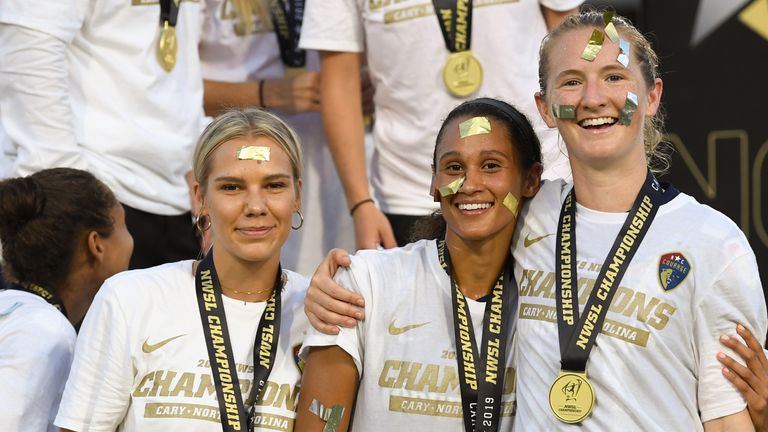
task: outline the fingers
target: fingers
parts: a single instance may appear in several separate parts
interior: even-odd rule
[[[381,243],[384,248],[393,248],[398,246],[396,242],[394,234],[391,227],[388,223],[387,225],[381,233]]]
[[[362,309],[353,304],[358,304],[363,301],[359,296],[341,287],[332,280],[324,280],[312,278],[313,279],[304,301],[306,311],[315,315],[317,319],[326,324],[350,327],[356,325],[356,319],[364,319],[364,313]]]
[[[740,380],[744,381],[746,385],[750,387],[749,382],[754,379],[754,375],[750,369],[742,365],[731,357],[721,352],[717,354],[717,358],[720,363],[724,365],[727,370],[732,374],[736,375]]]
[[[351,259],[346,251],[338,248],[333,248],[328,254],[323,264],[328,264],[331,271],[334,275],[338,267],[347,267],[351,265]]]
[[[754,336],[750,330],[738,323],[737,328],[737,332],[742,338],[746,343],[749,348],[755,353],[759,361],[768,369],[768,360],[765,355],[765,353],[761,344]]]

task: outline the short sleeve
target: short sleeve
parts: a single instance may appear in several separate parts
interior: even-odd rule
[[[133,370],[129,340],[129,327],[114,286],[108,281],[102,287],[94,300],[84,321],[77,341],[74,359],[55,424],[62,428],[83,431],[114,431],[122,421],[129,406],[133,376]]]
[[[354,328],[340,328],[339,334],[335,335],[324,334],[311,327],[303,344],[302,351],[302,356],[306,358],[310,346],[339,346],[352,357],[360,377],[363,373],[365,344],[366,322],[373,319],[372,313],[373,309],[370,277],[365,267],[361,265],[358,257],[352,257],[353,263],[349,268],[341,268],[336,272],[335,280],[341,286],[363,296],[366,304],[365,309],[366,319],[358,322]]]
[[[721,366],[715,356],[721,351],[738,358],[736,354],[719,343],[719,336],[726,334],[734,334],[736,325],[741,323],[756,335],[765,335],[768,327],[765,300],[754,255],[749,249],[732,260],[716,278],[713,283],[698,293],[698,306],[695,310],[694,337],[698,356],[698,399],[702,422],[737,413],[745,408],[746,404],[739,392],[721,373]],[[734,247],[734,243],[725,246],[724,250],[728,252],[729,246]],[[736,247],[743,251],[741,245]]]
[[[47,33],[67,43],[72,41],[82,25],[84,20],[84,12],[87,8],[87,0],[39,0],[35,1],[23,0],[3,0],[0,4],[0,23],[16,25]]]
[[[344,52],[363,52],[365,47],[361,0],[307,0],[302,26],[300,42],[300,47],[304,49]]]

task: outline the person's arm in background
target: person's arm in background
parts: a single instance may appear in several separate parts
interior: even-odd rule
[[[69,19],[69,24],[63,24],[57,28],[51,28],[50,33],[14,23],[13,4],[4,4],[3,8],[0,18],[0,119],[17,152],[14,175],[25,175],[48,168],[56,167],[89,168],[76,139],[74,129],[74,118],[70,100],[69,73],[66,51],[81,22],[71,13],[63,12],[62,21]],[[57,10],[69,7],[76,10],[75,1],[64,1],[51,7]],[[28,17],[29,21],[42,27],[42,21],[35,17]],[[44,5],[37,5],[36,8],[48,9],[49,1]]]
[[[364,143],[364,135],[360,75],[360,54],[351,52],[339,52],[321,51],[321,97],[323,102],[321,109],[327,140],[345,191],[348,209],[358,204],[370,198]],[[356,246],[360,249],[371,249],[380,244],[387,249],[396,245],[391,227],[386,217],[373,202],[366,202],[355,208],[353,216],[355,227]]]
[[[569,15],[575,14],[578,12],[578,8],[574,8],[561,11],[554,10],[547,7],[541,4],[541,8],[547,27],[548,31],[551,31],[555,28]]]
[[[209,80],[204,80],[204,103],[206,114],[213,116],[229,107],[245,107],[249,106],[280,109],[288,112],[295,113],[314,111],[320,111],[320,73],[313,71],[305,71],[294,77],[281,79],[263,80],[261,92],[259,91],[260,81],[228,82]]]

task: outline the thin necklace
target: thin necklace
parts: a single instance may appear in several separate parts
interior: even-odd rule
[[[222,285],[222,290],[225,290],[235,294],[243,294],[247,295],[260,294],[265,292],[270,291],[274,288],[272,287],[266,288],[261,290],[251,291],[240,291],[228,288],[227,288]]]

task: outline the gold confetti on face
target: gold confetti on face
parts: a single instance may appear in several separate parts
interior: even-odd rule
[[[456,194],[463,184],[466,178],[463,176],[445,186],[439,188],[438,190],[441,197],[445,197],[451,195]]]
[[[632,118],[637,109],[638,105],[638,100],[637,96],[633,93],[628,91],[626,100],[618,121],[618,124],[623,125],[630,125],[632,121]]]
[[[247,160],[270,161],[270,148],[265,146],[242,146],[237,152],[237,159],[242,160]]]
[[[615,12],[609,10],[604,13],[603,17],[605,25],[605,32],[608,36],[611,41],[618,44],[619,42],[619,36],[617,31],[612,21],[614,16]]]
[[[595,59],[602,48],[604,40],[604,35],[600,30],[595,29],[592,34],[588,43],[581,55],[581,58],[588,61],[592,61]]]
[[[519,202],[518,198],[514,196],[511,192],[508,192],[503,201],[503,205],[510,210],[515,217],[517,217],[519,210]]]
[[[622,64],[625,68],[629,68],[630,56],[630,43],[626,40],[622,38],[619,42],[620,52],[617,58],[617,61]]]
[[[575,106],[571,105],[559,105],[555,104],[553,107],[553,113],[556,118],[563,119],[575,119],[576,117],[575,110]]]
[[[477,116],[469,119],[459,124],[460,137],[461,139],[474,135],[483,134],[487,134],[491,133],[491,126],[489,121],[487,117],[481,116]]]

